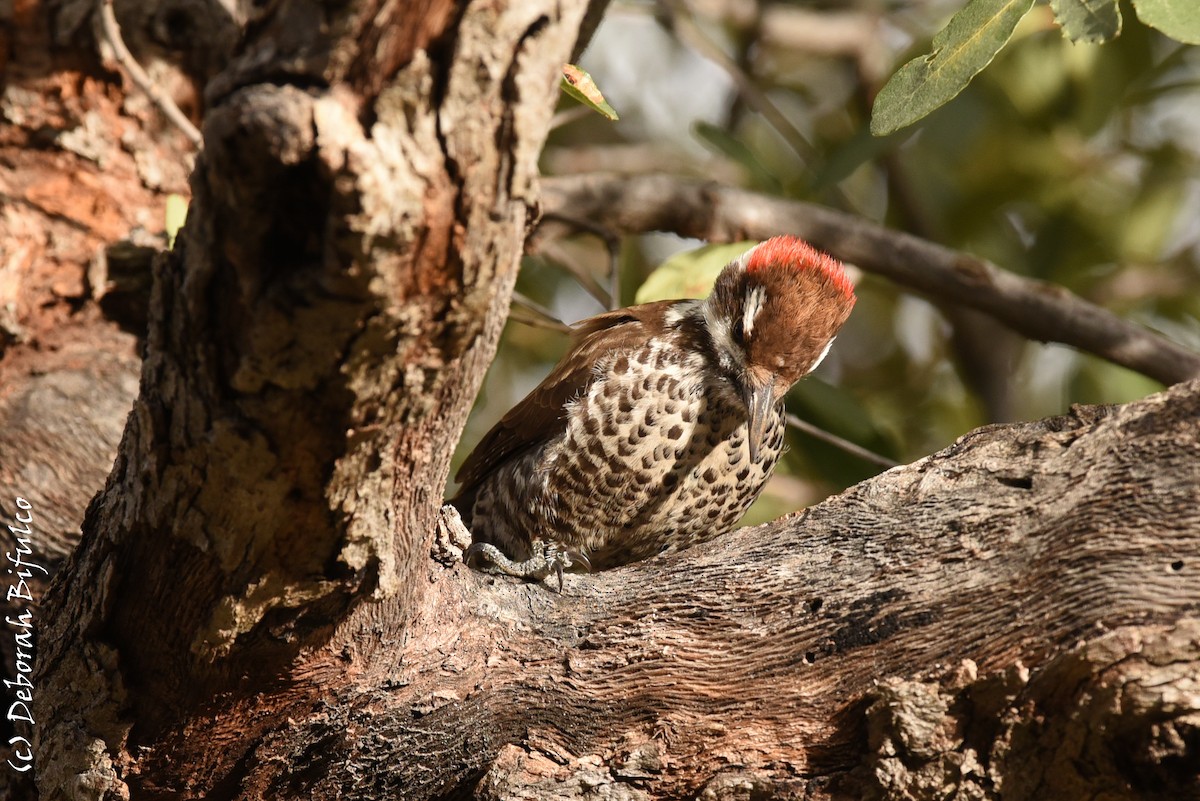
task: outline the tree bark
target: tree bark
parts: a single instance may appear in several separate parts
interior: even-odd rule
[[[338,692],[335,702],[260,744],[241,787],[251,797],[301,790],[320,796],[534,798],[839,798],[1088,799],[1196,798],[1200,727],[1200,581],[1200,381],[1122,408],[1079,408],[1059,419],[975,431],[942,453],[887,473],[791,518],[726,536],[707,547],[593,576],[569,576],[563,593],[472,573],[462,566],[429,569],[430,593],[403,646],[368,680]],[[196,732],[222,724],[216,715],[196,725]],[[364,784],[348,790],[347,770]]]
[[[1180,799],[1200,797],[1197,754],[1200,747],[1200,503],[1200,381],[1125,407],[1081,407],[1058,419],[980,429],[927,460],[892,470],[795,516],[719,539],[707,547],[595,575],[569,576],[562,594],[466,570],[431,568],[425,608],[375,687],[349,688],[319,714],[262,744],[243,786],[265,796],[298,786],[317,795],[425,798],[743,798]],[[281,763],[310,778],[293,785],[276,771]],[[344,782],[353,765],[364,784],[351,792]]]
[[[172,254],[156,263],[142,383],[107,485],[88,510],[81,544],[49,593],[39,665],[38,785],[44,797],[234,793],[256,746],[296,709],[328,697],[347,677],[386,660],[422,608],[432,531],[451,452],[498,338],[535,201],[536,162],[549,122],[561,64],[569,57],[584,12],[583,3],[328,4],[285,0],[260,10],[240,51],[205,91],[204,149],[192,177],[189,222]],[[220,749],[188,737],[191,725],[216,707],[227,730]]]
[[[161,246],[166,195],[186,192],[191,146],[136,94],[125,95],[120,75],[98,50],[71,46],[86,37],[92,1],[77,2],[27,2],[0,4],[0,508],[7,523],[19,528],[17,498],[29,504],[35,528],[29,544],[35,564],[52,574],[75,546],[85,508],[109,473],[137,386],[140,362],[138,337],[144,333],[144,303],[129,303],[131,296],[145,295],[151,252]],[[185,69],[158,61],[154,76],[186,106],[196,91]],[[0,766],[0,797],[18,798],[31,791],[32,772],[17,773]],[[0,679],[17,681],[20,647],[14,636],[0,637]],[[0,596],[1,616],[18,620],[25,611],[36,615],[36,604],[8,592]],[[39,598],[47,585],[42,570],[28,567],[28,596]],[[20,723],[0,717],[0,740],[6,753]],[[147,0],[131,4],[152,17],[173,0]],[[15,555],[18,546],[11,537],[0,552]],[[132,36],[143,52],[144,36]]]
[[[1198,798],[1200,623],[1200,381],[1125,407],[1077,409],[1061,419],[977,430],[942,453],[884,474],[801,514],[721,538],[706,547],[599,574],[569,576],[561,593],[429,558],[450,455],[499,334],[526,232],[537,213],[536,167],[562,62],[571,54],[583,2],[343,3],[281,0],[256,12],[241,48],[209,86],[189,222],[173,254],[156,262],[141,386],[106,487],[89,507],[79,547],[56,578],[41,619],[36,701],[38,790],[43,798],[948,798]]]

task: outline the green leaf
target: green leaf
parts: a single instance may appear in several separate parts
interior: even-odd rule
[[[186,219],[189,203],[183,196],[176,194],[171,194],[166,198],[164,227],[167,238],[168,249],[173,248],[177,234],[184,224]]]
[[[1122,20],[1117,0],[1050,0],[1050,5],[1058,23],[1062,28],[1064,35],[1074,42],[1095,43],[1105,42],[1118,36],[1121,30]]]
[[[1145,24],[1156,29],[1178,41],[1190,44],[1200,44],[1200,3],[1195,0],[1134,0],[1133,4],[1138,17]]]
[[[876,97],[872,113],[871,132],[877,136],[889,134],[919,120],[954,97],[966,87],[973,77],[986,67],[1010,38],[1016,26],[1033,4],[1033,0],[971,0],[966,7],[953,16],[945,28],[933,38],[933,53],[913,59],[896,72]]]
[[[617,113],[606,101],[592,78],[587,72],[572,64],[564,64],[562,71],[562,76],[561,88],[566,94],[611,120],[615,121],[619,119]]]
[[[662,263],[639,288],[634,298],[638,304],[657,300],[687,298],[698,298],[707,296],[720,270],[758,242],[740,242],[730,244],[708,245],[673,256]]]

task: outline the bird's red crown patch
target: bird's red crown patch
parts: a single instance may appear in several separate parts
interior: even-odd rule
[[[773,265],[788,266],[802,270],[810,270],[821,274],[828,279],[838,291],[848,299],[854,299],[853,286],[841,263],[832,257],[816,249],[798,237],[787,235],[780,235],[764,241],[753,249],[746,264],[746,271],[753,272]]]

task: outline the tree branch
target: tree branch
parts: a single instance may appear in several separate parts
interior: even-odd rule
[[[587,174],[543,179],[543,206],[554,213],[585,218],[623,232],[667,231],[716,242],[761,239],[785,232],[801,236],[838,258],[939,301],[962,304],[990,315],[1019,333],[1037,341],[1065,343],[1170,385],[1200,375],[1200,355],[1096,306],[1057,285],[1015,275],[984,260],[820,206],[768,196],[700,180],[664,175]]]
[[[175,740],[199,710],[219,702],[238,724],[241,747],[289,722],[254,694],[283,683],[314,701],[334,691],[333,674],[306,668],[330,652],[361,666],[385,661],[423,606],[429,547],[453,450],[499,338],[537,197],[537,167],[561,73],[584,14],[583,0],[406,4],[288,0],[263,7],[225,70],[209,86],[204,149],[198,158],[187,225],[171,253],[156,263],[140,389],[105,489],[89,507],[80,544],[47,595],[39,638],[37,781],[44,798],[74,797],[80,786],[117,796],[178,795],[205,777],[238,769],[239,750],[191,752],[192,739]],[[152,752],[161,761],[144,772],[140,760]]]
[[[1190,797],[1200,735],[1200,627],[1195,619],[1200,571],[1200,380],[1124,407],[1086,407],[1047,421],[982,428],[928,459],[882,474],[796,516],[738,531],[696,548],[593,575],[568,576],[564,592],[430,562],[426,607],[406,644],[316,715],[299,703],[291,714],[297,723],[258,742],[243,760],[242,786],[249,797],[584,798],[672,799],[769,797],[819,799],[939,798],[1084,801],[1104,789],[1115,800]],[[218,712],[195,720],[188,729],[216,742],[237,739],[237,719]],[[338,658],[330,654],[317,669],[338,671]]]
[[[129,51],[124,41],[112,7],[113,0],[98,0],[98,8],[103,32],[117,60],[125,69],[137,87],[147,95],[159,108],[170,122],[183,132],[196,148],[202,148],[203,138],[200,132],[183,113],[170,97],[158,87]]]

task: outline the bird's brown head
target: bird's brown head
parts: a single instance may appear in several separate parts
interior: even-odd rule
[[[821,362],[856,301],[853,287],[840,262],[793,236],[779,236],[760,243],[724,268],[703,308],[719,364],[740,388],[749,413],[752,458],[756,457],[770,410],[800,378],[812,371]]]

